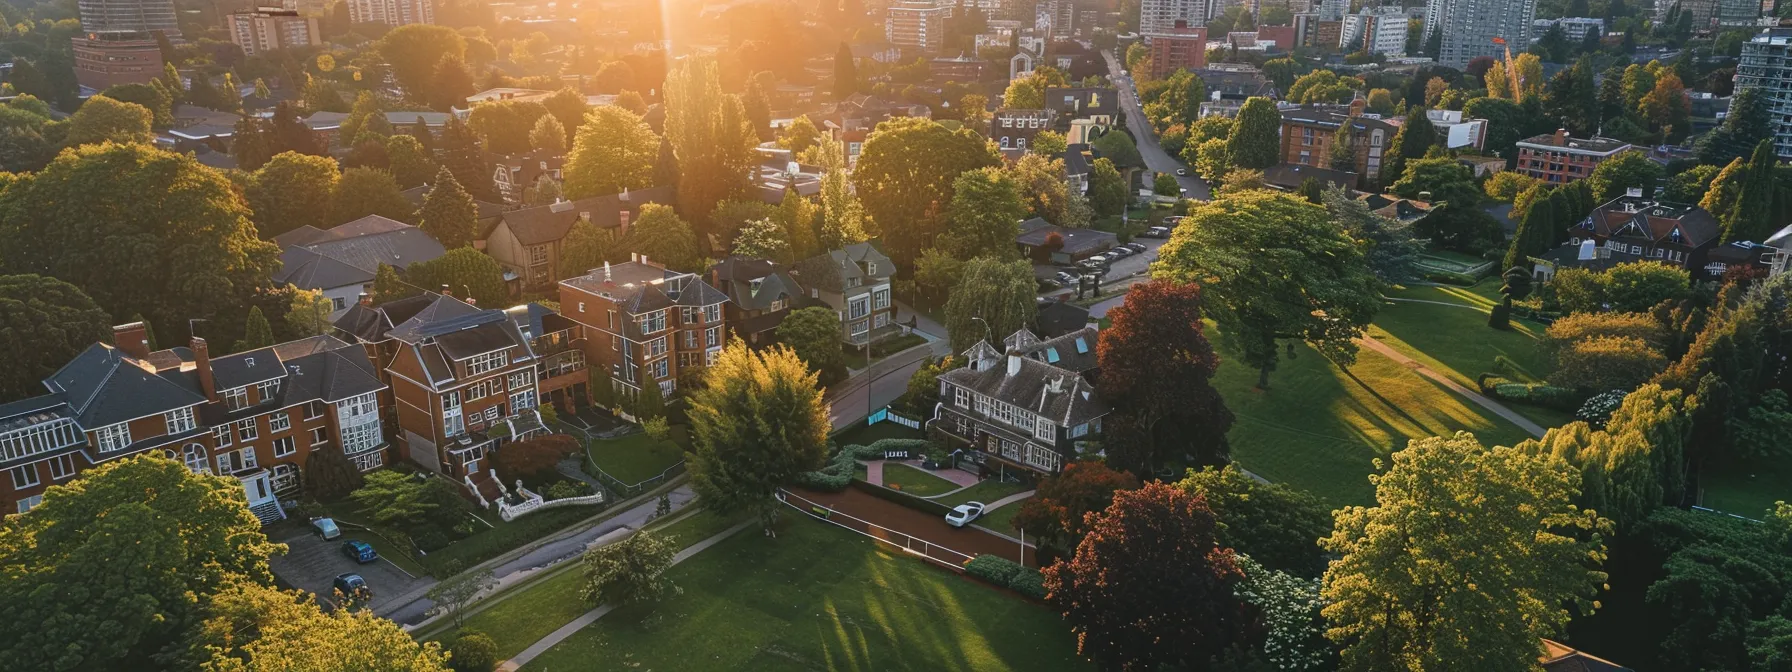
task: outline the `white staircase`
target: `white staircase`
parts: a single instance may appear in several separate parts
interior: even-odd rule
[[[265,502],[253,506],[249,509],[263,525],[270,525],[283,520],[287,517],[277,499],[270,499]]]

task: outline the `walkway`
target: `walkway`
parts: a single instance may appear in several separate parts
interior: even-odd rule
[[[986,514],[991,511],[1007,505],[1022,501],[1032,497],[1038,492],[1035,490],[1029,490],[1007,496],[990,503],[985,506],[984,513]]]
[[[1378,353],[1434,381],[1509,421],[1537,437],[1542,437],[1546,430],[1526,417],[1492,399],[1487,398],[1475,390],[1459,384],[1445,375],[1432,369],[1385,344],[1370,338],[1360,338],[1356,341],[1363,347]]]
[[[613,605],[605,604],[589,611],[534,643],[513,658],[503,663],[496,669],[500,672],[513,672],[560,643],[581,629],[591,624],[614,609]],[[673,559],[672,565],[676,565],[759,522],[755,518],[742,522],[729,529],[678,552]]]
[[[884,464],[891,462],[909,466],[960,486],[958,491],[975,485],[981,481],[976,475],[954,468],[935,470],[930,470],[923,468],[921,460],[859,460],[858,463],[866,467],[867,471],[866,482],[879,485],[883,483],[882,472]],[[952,493],[948,492],[936,496],[945,496]]]

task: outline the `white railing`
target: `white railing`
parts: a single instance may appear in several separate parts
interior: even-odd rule
[[[481,509],[489,508],[489,502],[485,499],[477,486],[471,479],[469,474],[463,476],[463,482],[470,491],[474,493],[475,497],[479,503]]]
[[[547,509],[579,505],[594,505],[603,504],[605,500],[603,493],[599,492],[591,495],[573,497],[550,500],[542,500],[538,495],[524,491],[531,498],[526,501],[513,507],[500,503],[500,516],[507,522],[528,513]]]

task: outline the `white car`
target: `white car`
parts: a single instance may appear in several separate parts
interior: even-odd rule
[[[951,512],[946,515],[946,522],[953,527],[962,527],[979,517],[983,511],[985,504],[978,502],[968,502],[954,508]]]
[[[311,519],[311,524],[316,534],[323,540],[332,540],[341,536],[341,532],[337,524],[333,519],[325,517]]]

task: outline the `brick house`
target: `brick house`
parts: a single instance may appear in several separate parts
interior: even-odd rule
[[[1358,188],[1366,189],[1381,184],[1382,156],[1400,127],[1390,121],[1363,115],[1364,102],[1359,99],[1348,106],[1326,105],[1307,105],[1282,111],[1281,144],[1281,162],[1294,165],[1330,169],[1332,144],[1341,125],[1348,123],[1352,129],[1350,135],[1355,151],[1355,172],[1358,176]]]
[[[891,279],[895,272],[895,264],[870,243],[858,243],[798,262],[792,270],[792,275],[809,293],[809,297],[834,309],[841,316],[843,342],[855,345],[865,345],[901,330],[894,324]]]
[[[1088,328],[1043,341],[1025,329],[1005,339],[1005,355],[983,340],[964,353],[967,366],[940,374],[941,397],[927,428],[962,448],[961,457],[981,465],[983,472],[1017,470],[1043,476],[1056,473],[1076,455],[1075,442],[1101,433],[1101,420],[1109,411],[1086,376],[1095,366],[1095,329]]]
[[[1600,162],[1636,148],[1622,141],[1603,137],[1572,138],[1566,130],[1559,129],[1553,134],[1541,135],[1519,141],[1517,145],[1519,153],[1515,169],[1519,172],[1545,181],[1550,184],[1562,184],[1588,178]]]
[[[363,300],[334,323],[338,331],[362,345],[378,365],[380,378],[389,386],[393,423],[400,455],[432,471],[460,480],[490,501],[498,489],[489,479],[490,466],[482,459],[504,440],[527,438],[546,431],[536,410],[540,399],[536,381],[537,357],[516,325],[503,310],[482,309],[447,294],[427,293],[374,306]]]
[[[44,381],[48,394],[0,405],[0,465],[9,475],[0,481],[0,508],[23,513],[39,503],[45,487],[65,482],[93,465],[154,450],[180,461],[194,471],[234,477],[242,484],[251,511],[266,524],[286,517],[277,497],[294,495],[300,488],[304,462],[318,450],[340,450],[363,472],[385,464],[387,447],[377,401],[384,387],[362,350],[331,336],[318,336],[212,359],[206,340],[194,337],[188,346],[149,352],[142,322],[114,327],[114,345],[94,344]]]
[[[1042,132],[1053,128],[1056,118],[1056,113],[1049,109],[1010,109],[1004,108],[994,112],[990,121],[990,139],[996,141],[1001,150],[1013,150],[1024,153],[1035,136]]]
[[[533,302],[504,310],[528,342],[537,359],[536,376],[539,398],[564,412],[589,405],[588,375],[583,347],[584,331],[580,325],[546,306]]]
[[[508,271],[517,275],[524,288],[545,288],[562,278],[586,272],[586,268],[562,268],[560,263],[563,241],[578,221],[589,221],[601,228],[613,229],[618,237],[626,234],[631,222],[638,218],[642,206],[651,203],[670,205],[674,199],[672,187],[650,188],[514,210],[502,213],[480,247]]]
[[[628,263],[607,265],[583,275],[559,281],[561,314],[583,327],[585,359],[591,367],[606,367],[614,392],[631,397],[654,384],[661,395],[671,395],[682,372],[711,365],[720,354],[726,333],[723,306],[728,298],[696,274],[671,270],[638,255]]]

